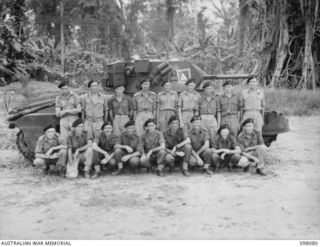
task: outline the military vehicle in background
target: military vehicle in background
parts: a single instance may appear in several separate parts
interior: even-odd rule
[[[116,61],[108,65],[108,78],[103,78],[101,81],[104,93],[111,98],[113,94],[113,87],[117,85],[125,85],[125,93],[131,95],[135,94],[139,89],[139,84],[142,79],[150,79],[152,91],[157,92],[161,91],[161,83],[167,80],[171,80],[173,85],[173,89],[179,92],[186,90],[185,82],[190,78],[194,78],[197,85],[197,90],[201,91],[203,82],[207,80],[212,80],[217,91],[221,91],[222,80],[243,80],[254,76],[246,74],[238,75],[209,75],[197,66],[189,61],[183,60],[171,60],[165,61],[158,59],[147,59],[137,59],[129,61],[125,60]],[[9,128],[19,128],[16,143],[19,150],[27,159],[34,160],[34,150],[38,137],[43,134],[43,128],[50,123],[56,125],[59,131],[59,119],[56,117],[54,108],[56,95],[46,99],[36,99],[31,103],[22,107],[16,108],[12,108],[14,97],[5,93],[5,104],[8,114]],[[273,112],[266,112],[264,117],[265,121],[263,128],[263,137],[267,146],[270,146],[271,142],[275,141],[278,134],[289,130],[288,121],[281,113]],[[78,91],[75,87],[73,90]],[[84,92],[77,92],[80,94]]]

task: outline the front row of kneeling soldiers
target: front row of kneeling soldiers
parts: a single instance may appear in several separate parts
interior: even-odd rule
[[[119,175],[125,166],[129,166],[134,173],[137,168],[145,168],[149,171],[155,168],[159,176],[164,176],[163,168],[168,167],[172,171],[177,163],[181,166],[183,175],[190,176],[189,167],[191,171],[196,167],[200,167],[206,174],[211,175],[223,167],[227,167],[229,171],[237,167],[243,168],[246,173],[250,166],[255,166],[258,175],[266,175],[264,171],[265,148],[261,133],[254,129],[254,120],[249,118],[242,122],[241,131],[236,139],[231,133],[227,124],[221,125],[214,137],[210,138],[206,129],[201,128],[201,116],[193,116],[190,121],[192,128],[188,131],[180,126],[180,122],[178,116],[171,116],[168,121],[169,128],[163,133],[156,129],[156,121],[151,118],[144,122],[145,133],[140,137],[136,134],[135,122],[130,120],[124,125],[125,131],[118,136],[114,135],[112,122],[105,122],[102,126],[100,136],[94,137],[84,130],[84,125],[81,119],[76,119],[72,125],[73,129],[69,134],[66,142],[56,133],[54,125],[47,126],[44,130],[45,134],[39,138],[35,151],[36,155],[33,165],[42,167],[45,174],[47,174],[51,166],[55,167],[59,174],[71,178],[77,177],[79,172],[79,165],[84,165],[84,177],[89,179],[92,168],[94,172],[91,178],[97,178],[101,172],[101,168],[113,170],[112,175]]]

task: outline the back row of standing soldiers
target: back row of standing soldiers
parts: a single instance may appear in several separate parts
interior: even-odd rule
[[[233,92],[233,84],[229,80],[223,84],[224,91],[222,95],[215,95],[212,82],[203,83],[204,94],[200,95],[195,89],[196,83],[192,78],[186,82],[187,90],[179,95],[172,88],[172,84],[169,80],[162,84],[164,90],[156,94],[149,90],[151,84],[147,79],[140,82],[141,90],[132,97],[124,94],[125,88],[122,84],[115,87],[115,94],[109,101],[105,94],[99,93],[99,85],[97,81],[92,81],[88,83],[89,92],[79,97],[76,93],[71,92],[67,82],[63,82],[58,85],[62,92],[56,99],[56,114],[60,119],[60,137],[55,133],[48,137],[47,132],[54,132],[54,127],[49,125],[45,129],[46,134],[39,138],[35,151],[36,155],[35,165],[41,165],[46,172],[52,163],[56,163],[61,173],[65,173],[64,168],[68,159],[67,177],[77,177],[79,163],[85,163],[85,177],[90,177],[90,171],[93,163],[95,169],[94,178],[98,177],[101,171],[100,165],[116,166],[117,170],[113,174],[119,174],[122,170],[124,164],[129,163],[132,167],[143,166],[149,168],[153,164],[157,164],[157,173],[163,177],[163,169],[166,164],[172,165],[177,161],[181,161],[183,174],[189,177],[188,166],[202,166],[206,174],[212,174],[211,165],[217,170],[221,163],[225,163],[231,171],[232,166],[239,166],[248,169],[250,162],[256,164],[258,174],[265,175],[263,168],[265,154],[261,132],[263,123],[264,105],[264,96],[262,90],[257,89],[257,81],[254,77],[248,80],[249,88],[242,91],[241,96]],[[240,132],[240,123],[244,126],[248,125],[253,127]],[[82,119],[77,119],[80,112]]]

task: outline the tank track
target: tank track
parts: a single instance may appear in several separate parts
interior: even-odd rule
[[[35,157],[35,156],[34,152],[30,150],[24,140],[24,134],[22,130],[20,130],[17,134],[16,144],[18,148],[18,150],[22,153],[25,158],[31,161],[33,161]]]

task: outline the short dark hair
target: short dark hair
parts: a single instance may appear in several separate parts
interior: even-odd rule
[[[88,88],[90,88],[92,83],[97,82],[98,84],[100,83],[96,80],[90,80],[88,83]]]
[[[109,125],[113,126],[113,125],[111,121],[108,121],[104,122],[101,128],[101,130],[103,130],[105,126]]]
[[[230,132],[230,128],[228,124],[222,124],[217,131],[218,134],[220,134],[223,129],[228,129]]]

